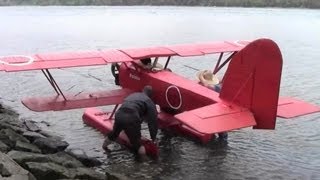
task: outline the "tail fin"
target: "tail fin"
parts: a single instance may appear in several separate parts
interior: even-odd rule
[[[223,85],[220,94],[220,98],[240,105],[250,109],[253,113],[257,124],[254,128],[259,129],[274,129],[276,121],[278,100],[282,67],[282,56],[279,48],[276,43],[268,39],[259,39],[249,44],[235,55],[230,62],[223,80]]]

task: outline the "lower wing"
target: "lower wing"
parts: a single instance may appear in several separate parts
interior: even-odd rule
[[[100,106],[106,105],[121,104],[124,98],[130,94],[133,90],[125,89],[120,89],[116,90],[103,91],[88,93],[84,93],[77,95],[65,95],[65,100],[62,95],[58,95],[47,97],[35,97],[23,99],[22,102],[27,108],[33,111],[39,112],[48,111],[57,111],[73,109],[80,108]]]

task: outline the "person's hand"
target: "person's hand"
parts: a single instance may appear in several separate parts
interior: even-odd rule
[[[144,146],[142,144],[138,150],[138,154],[141,155],[146,155],[146,150]]]
[[[153,143],[158,146],[159,142],[158,139],[156,139],[152,140]]]

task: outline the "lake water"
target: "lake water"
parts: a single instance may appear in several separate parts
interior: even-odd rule
[[[277,42],[282,52],[284,61],[281,85],[281,95],[296,97],[320,105],[320,65],[319,61],[320,57],[320,11],[303,9],[271,9],[196,7],[0,7],[0,56],[14,54],[31,54],[43,52],[117,48],[137,47],[223,40],[251,40],[263,37],[270,38]],[[189,139],[160,132],[160,157],[158,161],[149,160],[142,162],[137,162],[129,151],[116,147],[111,154],[105,154],[101,148],[103,137],[100,133],[82,123],[82,110],[39,113],[31,112],[20,103],[21,98],[27,96],[36,96],[53,94],[54,92],[40,72],[0,73],[1,80],[0,91],[0,101],[18,111],[22,118],[32,119],[38,122],[40,126],[63,136],[70,144],[70,148],[82,148],[90,155],[97,157],[105,163],[98,170],[115,172],[139,179],[287,179],[320,179],[320,113],[297,118],[290,120],[278,119],[276,130],[272,131],[254,130],[248,128],[230,132],[227,144],[213,142],[207,145],[201,145]],[[84,91],[110,89],[115,88],[109,66],[53,70],[53,75],[64,91],[77,93]],[[172,70],[189,78],[195,78],[196,72],[187,65],[198,69],[214,68],[215,61],[211,56],[199,58],[189,58],[185,60],[170,61]],[[48,127],[43,122],[50,123]]]

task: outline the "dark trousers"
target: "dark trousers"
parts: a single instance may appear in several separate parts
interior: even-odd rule
[[[119,109],[116,113],[115,116],[115,120],[113,128],[113,131],[108,134],[108,138],[113,141],[116,140],[122,130],[124,130],[124,131],[129,139],[133,149],[135,153],[137,153],[140,146],[141,146],[141,141],[140,143],[141,137],[141,120],[138,114],[138,113]]]

